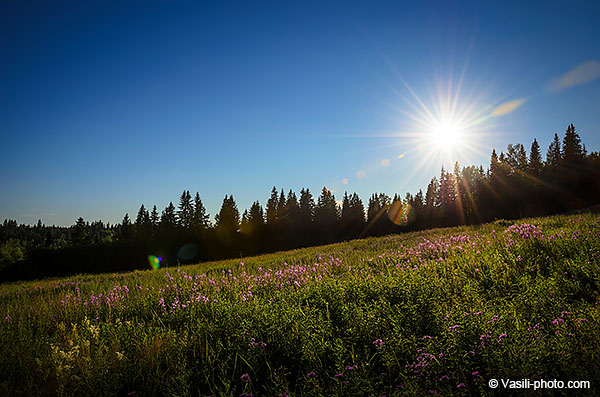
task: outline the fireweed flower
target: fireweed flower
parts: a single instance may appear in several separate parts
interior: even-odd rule
[[[498,341],[498,343],[501,343],[504,338],[508,336],[506,335],[508,334],[504,333],[500,335]]]
[[[247,383],[251,381],[249,376],[248,373],[245,373],[239,378],[243,381]]]
[[[378,339],[374,341],[373,340],[372,344],[379,348],[380,347],[384,344],[384,343],[382,339]]]

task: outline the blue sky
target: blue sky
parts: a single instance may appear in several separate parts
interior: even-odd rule
[[[492,148],[503,151],[508,143],[523,143],[528,149],[535,136],[545,152],[554,132],[561,134],[572,121],[590,152],[600,150],[600,4],[596,2],[349,2],[3,2],[0,11],[0,217],[24,223],[71,225],[78,217],[119,223],[126,211],[133,217],[142,203],[162,209],[185,189],[198,192],[213,217],[226,194],[233,194],[241,211],[257,199],[264,205],[273,186],[287,190],[309,187],[316,197],[323,186],[329,187],[339,199],[345,190],[358,193],[365,202],[373,191],[405,194],[423,189],[442,164],[488,165]],[[414,107],[419,97],[434,116],[438,90],[452,82],[452,98],[460,80],[462,84],[458,102],[485,116],[507,101],[522,100],[522,105],[501,116],[489,117],[479,123],[473,141],[478,151],[458,146],[460,153],[431,156],[414,142]]]

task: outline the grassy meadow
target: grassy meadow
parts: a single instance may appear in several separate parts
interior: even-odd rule
[[[489,223],[481,226],[440,229],[353,241],[247,258],[120,274],[84,276],[0,285],[0,395],[244,395],[289,396],[462,394],[466,395],[495,394],[503,390],[488,387],[488,379],[531,379],[588,380],[592,382],[587,394],[599,393],[600,358],[600,218],[596,213]]]

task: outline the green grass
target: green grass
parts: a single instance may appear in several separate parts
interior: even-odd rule
[[[595,214],[528,219],[516,222],[499,221],[481,226],[442,229],[354,241],[254,257],[166,269],[56,279],[0,285],[0,394],[5,395],[192,395],[407,395],[432,393],[473,395],[498,393],[487,386],[489,379],[591,380],[587,393],[597,393],[596,379],[600,379],[600,218]]]

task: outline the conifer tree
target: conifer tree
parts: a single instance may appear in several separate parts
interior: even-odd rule
[[[297,197],[295,193],[290,189],[287,196],[285,212],[288,220],[292,225],[296,225],[300,223],[300,209]]]
[[[566,130],[565,135],[563,139],[563,143],[561,155],[564,162],[570,165],[578,164],[582,163],[584,159],[584,155],[580,137],[576,131],[574,125],[570,124]]]
[[[91,239],[89,233],[88,226],[84,219],[81,216],[76,222],[76,224],[72,227],[71,238],[71,244],[75,246],[83,246],[91,244]]]
[[[278,194],[276,187],[274,186],[271,192],[271,196],[267,202],[266,209],[266,221],[267,225],[273,225],[277,223],[277,215],[279,203]]]
[[[176,216],[175,207],[171,201],[168,206],[164,209],[161,215],[161,222],[160,220],[161,228],[168,233],[173,231],[177,224],[177,220]]]
[[[253,232],[259,232],[263,229],[265,224],[263,210],[259,202],[255,201],[252,205],[248,214],[248,220],[250,225]]]
[[[180,198],[179,208],[177,216],[178,225],[182,228],[186,230],[190,228],[192,221],[193,211],[193,207],[191,195],[189,190],[184,190]]]
[[[120,229],[120,239],[124,241],[129,240],[132,238],[132,225],[128,213],[126,213],[122,221]]]
[[[534,139],[531,146],[529,159],[528,166],[528,170],[529,174],[535,177],[539,177],[541,174],[543,164],[539,144],[535,138]]]
[[[303,188],[300,193],[299,208],[299,213],[300,223],[306,226],[311,224],[314,220],[315,206],[314,200],[312,194],[308,188],[305,189]]]
[[[324,227],[332,227],[338,219],[338,212],[337,205],[335,200],[335,196],[331,192],[331,191],[324,187],[318,200],[315,210],[315,222]]]
[[[153,229],[157,228],[160,220],[156,205],[154,205],[152,210],[150,214],[150,222]]]
[[[281,223],[286,221],[287,219],[286,206],[286,200],[284,192],[282,187],[281,192],[278,200],[277,211],[277,223]]]
[[[195,231],[201,231],[205,229],[209,228],[209,215],[208,215],[198,192],[196,192],[194,199],[194,203],[192,211],[191,222],[190,227]]]
[[[561,162],[562,158],[561,149],[561,144],[559,139],[558,134],[554,133],[554,138],[549,147],[546,156],[546,164],[545,164],[548,169],[553,169],[559,166]]]
[[[216,228],[225,230],[232,233],[238,230],[240,226],[240,216],[239,211],[232,194],[228,198],[227,194],[223,201],[221,209],[219,213],[215,217],[215,224]]]

